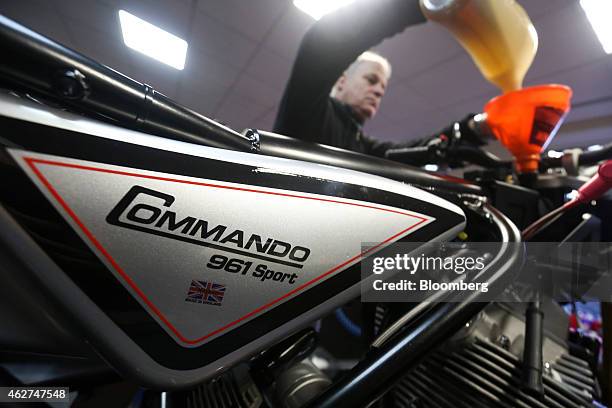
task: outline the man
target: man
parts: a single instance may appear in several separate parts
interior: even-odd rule
[[[424,22],[417,0],[361,0],[321,19],[310,28],[302,41],[279,109],[274,128],[275,132],[301,139],[383,157],[388,148],[419,145],[420,141],[397,144],[380,142],[364,135],[362,128],[365,121],[373,118],[378,110],[391,74],[391,67],[387,60],[376,54],[364,51],[411,25]]]
[[[340,77],[332,89],[330,96],[336,100],[344,103],[352,109],[352,113],[357,121],[362,123],[366,120],[373,118],[378,109],[391,75],[391,67],[388,61],[381,56],[370,51],[366,51],[358,57]]]

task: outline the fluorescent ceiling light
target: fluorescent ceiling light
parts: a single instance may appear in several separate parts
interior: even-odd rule
[[[340,8],[353,2],[355,0],[294,0],[293,4],[298,8],[315,19],[315,20],[319,20],[323,16]]]
[[[611,55],[612,51],[612,26],[610,22],[612,19],[612,1],[608,0],[580,0],[580,3],[587,17],[606,53]]]
[[[179,70],[184,69],[188,45],[186,41],[155,26],[123,10],[119,10],[119,16],[124,42],[129,47],[144,54]]]

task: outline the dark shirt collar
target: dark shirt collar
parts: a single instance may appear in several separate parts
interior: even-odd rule
[[[349,105],[331,96],[331,100],[345,113],[346,113],[347,117],[351,119],[351,121],[355,124],[357,128],[361,130],[364,124],[364,121],[359,118],[355,113],[354,109]]]

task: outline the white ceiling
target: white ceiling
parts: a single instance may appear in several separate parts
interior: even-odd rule
[[[301,37],[314,21],[285,0],[0,0],[0,13],[141,82],[146,82],[171,98],[205,115],[223,122],[238,130],[249,127],[271,130],[279,100]],[[497,94],[496,89],[482,78],[468,56],[447,32],[430,23],[408,28],[403,33],[385,41],[376,49],[391,60],[394,72],[379,115],[367,127],[368,133],[381,139],[400,140],[426,135],[471,112],[481,111],[487,100]],[[530,16],[538,32],[540,41],[538,53],[525,81],[525,85],[556,82],[569,85],[574,89],[573,109],[553,146],[558,148],[612,141],[612,55],[605,54],[576,0],[519,0]],[[118,9],[124,9],[188,41],[189,47],[185,70],[178,71],[125,47],[121,37],[117,13]]]

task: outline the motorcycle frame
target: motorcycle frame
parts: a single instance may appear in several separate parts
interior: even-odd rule
[[[180,105],[154,90],[150,85],[142,84],[50,40],[0,15],[0,47],[5,55],[10,55],[11,61],[0,65],[0,85],[8,89],[37,96],[49,102],[121,127],[180,141],[219,148],[326,164],[378,175],[428,189],[437,194],[460,200],[462,196],[484,195],[483,189],[462,179],[447,178],[393,162],[356,153],[303,142],[288,137],[267,132],[250,131],[243,135]],[[475,295],[461,302],[438,304],[414,325],[406,326],[390,340],[369,353],[357,366],[313,402],[311,406],[355,406],[374,399],[389,389],[407,367],[416,362],[477,314],[486,304]],[[489,287],[493,288],[503,275],[520,263],[522,252],[518,245],[506,245],[490,268]],[[33,253],[41,252],[27,234],[1,208],[0,220],[14,228],[0,231],[3,241],[13,243],[12,253],[22,253],[19,249],[30,248]],[[484,205],[480,210],[482,215],[488,217],[504,243],[520,242],[520,234],[514,225],[502,214],[489,205]],[[13,263],[17,269],[59,268],[34,255],[26,261],[22,256],[8,256],[3,252],[3,262]],[[99,348],[113,355],[112,344],[97,344]],[[54,282],[54,290],[61,292],[69,282]],[[82,309],[78,311],[84,322],[93,310]],[[50,308],[60,310],[67,305],[49,304]],[[116,364],[127,366],[130,362],[118,360]],[[192,382],[184,381],[179,387],[189,386]],[[74,330],[83,331],[83,326]]]

